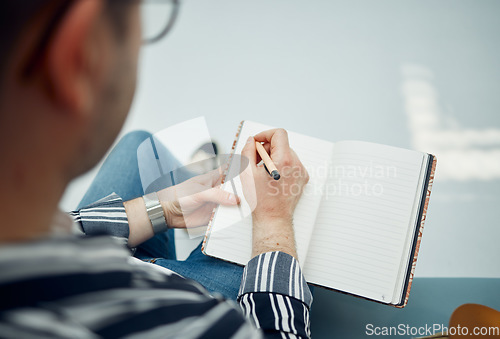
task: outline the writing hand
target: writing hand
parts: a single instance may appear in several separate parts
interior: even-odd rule
[[[249,138],[241,154],[249,159],[250,171],[244,171],[241,176],[245,196],[253,210],[252,214],[253,224],[253,256],[266,252],[280,250],[297,257],[296,253],[293,229],[293,214],[305,186],[309,179],[308,173],[300,161],[297,155],[289,146],[288,133],[283,129],[273,129],[258,134],[253,138]],[[269,153],[281,176],[279,180],[272,179],[262,165],[258,165],[260,159],[255,148],[255,141],[262,142],[264,147]]]

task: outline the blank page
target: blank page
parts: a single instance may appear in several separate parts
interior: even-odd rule
[[[401,261],[403,257],[403,248],[409,233],[410,225],[414,225],[411,218],[423,160],[423,153],[370,143],[352,141],[336,142],[332,155],[332,165],[326,185],[305,265],[305,276],[308,281],[387,303],[392,302]]]
[[[310,179],[296,208],[294,216],[294,224],[297,252],[301,266],[305,261],[310,239],[321,199],[321,187],[325,184],[326,176],[312,175],[326,167],[333,150],[333,144],[325,141],[291,132],[288,132],[290,145],[297,154],[299,158],[308,171]],[[205,247],[206,254],[243,265],[246,265],[251,258],[252,244],[252,227],[251,212],[242,192],[241,180],[237,176],[234,180],[224,182],[223,189],[229,191],[235,191],[242,200],[240,207],[228,206],[219,206],[216,212],[210,228],[207,232],[207,237]],[[248,138],[272,127],[249,121],[245,121],[238,139],[235,150],[235,154],[240,154]],[[232,161],[229,172],[239,173],[239,161]]]

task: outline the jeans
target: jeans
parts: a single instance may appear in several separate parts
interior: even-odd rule
[[[229,299],[236,299],[243,272],[243,267],[204,255],[201,251],[201,242],[191,253],[185,261],[176,260],[174,236],[173,228],[167,231],[156,235],[149,240],[138,246],[134,256],[138,258],[167,268],[185,277],[197,281],[213,294],[220,294]],[[130,200],[144,195],[144,170],[142,181],[139,170],[137,150],[142,143],[153,135],[143,131],[135,131],[124,136],[108,156],[91,185],[79,204],[78,209],[90,204],[114,192],[120,196],[124,201]],[[156,154],[161,154],[161,167],[165,173],[178,168],[182,172],[182,167],[166,148],[162,147],[159,143],[155,143],[158,150]],[[150,168],[158,166],[154,157],[149,160],[141,156],[141,167]],[[146,178],[146,182],[152,182],[155,178]]]

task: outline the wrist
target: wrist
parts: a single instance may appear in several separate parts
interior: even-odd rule
[[[252,253],[252,257],[266,252],[279,251],[286,253],[298,259],[296,252],[296,248],[292,218],[268,218],[253,220]]]
[[[155,192],[143,195],[143,199],[152,228],[154,234],[165,232],[168,228],[165,214],[163,206],[160,201],[157,193]]]
[[[253,224],[253,228],[258,230],[262,232],[273,232],[277,231],[286,232],[293,232],[293,216],[291,215],[278,216],[260,215],[253,214],[252,216]]]
[[[176,227],[177,226],[174,226],[179,224],[179,218],[182,218],[183,214],[179,204],[177,201],[160,201],[161,204],[164,212],[166,222],[168,226],[172,228]]]
[[[124,205],[128,220],[129,228],[129,235],[128,244],[130,247],[134,247],[154,236],[153,229],[147,213],[146,207],[142,198],[137,198],[130,201],[124,202]]]
[[[164,212],[166,222],[169,228],[174,228],[178,227],[179,223],[179,218],[183,216],[181,208],[177,198],[177,193],[174,185],[173,187],[169,187],[161,190],[157,192],[158,197],[161,205]]]

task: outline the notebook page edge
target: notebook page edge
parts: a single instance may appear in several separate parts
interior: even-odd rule
[[[415,195],[414,207],[412,213],[411,218],[409,221],[407,238],[401,258],[401,262],[397,282],[396,280],[395,290],[392,303],[399,304],[404,296],[404,289],[408,268],[408,264],[412,250],[412,245],[415,240],[415,228],[419,227],[419,222],[418,217],[421,206],[422,195],[425,187],[425,183],[429,160],[429,155],[422,152],[422,163],[418,186]]]

